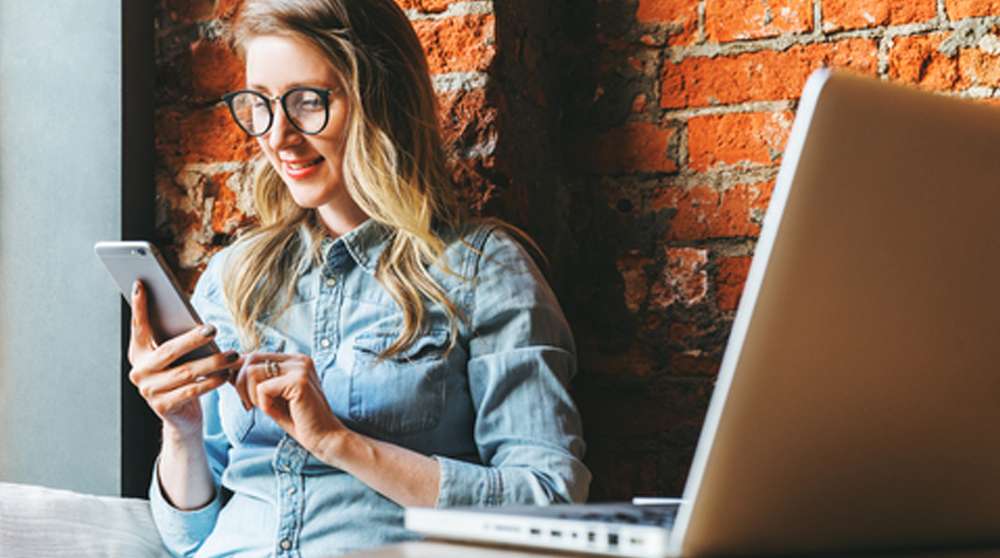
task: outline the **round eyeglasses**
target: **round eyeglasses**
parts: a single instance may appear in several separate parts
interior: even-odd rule
[[[329,119],[329,99],[334,90],[308,87],[295,87],[278,96],[269,97],[255,90],[242,90],[226,94],[222,98],[227,105],[234,120],[249,136],[256,137],[266,134],[273,125],[274,117],[273,102],[279,101],[288,120],[296,130],[304,134],[313,135],[320,133],[325,127]]]

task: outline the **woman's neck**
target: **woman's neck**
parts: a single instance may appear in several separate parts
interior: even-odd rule
[[[366,221],[369,217],[362,209],[352,202],[345,207],[341,207],[335,208],[327,205],[317,208],[317,212],[320,223],[331,237],[337,238],[352,230]]]

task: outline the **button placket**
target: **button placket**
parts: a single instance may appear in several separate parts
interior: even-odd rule
[[[314,346],[314,353],[317,364],[326,359],[328,351],[336,346],[336,329],[338,310],[341,299],[341,280],[331,269],[324,269],[319,278],[321,296],[315,309]]]
[[[275,555],[280,556],[296,556],[299,536],[302,526],[302,510],[304,502],[302,469],[306,461],[307,453],[295,440],[286,435],[278,444],[272,464],[276,474],[279,525],[277,530]]]

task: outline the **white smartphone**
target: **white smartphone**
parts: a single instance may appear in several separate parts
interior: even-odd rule
[[[99,241],[94,246],[95,252],[104,264],[127,302],[131,305],[132,286],[136,280],[142,281],[146,291],[149,318],[157,344],[189,331],[203,323],[159,252],[151,243],[144,241]],[[220,352],[215,343],[211,342],[178,359],[175,364],[197,359]]]

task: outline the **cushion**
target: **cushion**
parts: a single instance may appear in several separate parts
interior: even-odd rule
[[[39,557],[111,557],[166,558],[170,556],[163,546],[151,516],[148,501],[139,499],[104,497],[42,487],[0,482],[0,550],[4,558]]]

